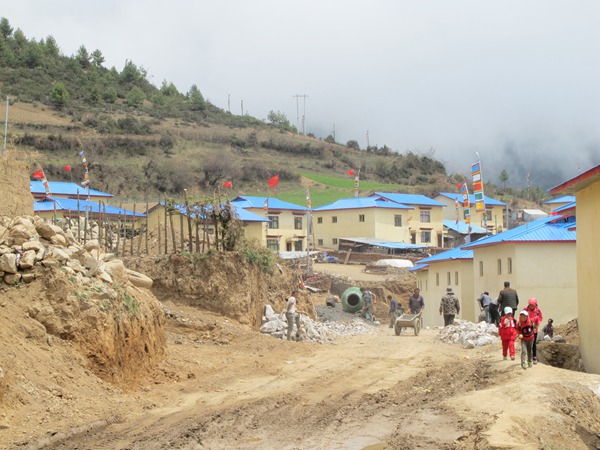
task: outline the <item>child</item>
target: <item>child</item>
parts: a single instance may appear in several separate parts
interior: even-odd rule
[[[515,342],[517,335],[517,326],[516,321],[513,316],[511,307],[504,307],[504,315],[499,322],[498,331],[502,341],[502,349],[503,359],[507,361],[507,354],[509,351],[511,360],[515,360]]]
[[[538,306],[536,297],[531,297],[528,302],[528,305],[525,309],[528,313],[529,318],[533,324],[534,330],[534,336],[532,349],[533,359],[533,364],[538,364],[537,351],[537,342],[538,330],[543,320],[542,312]]]
[[[532,368],[532,352],[534,336],[534,326],[529,317],[527,310],[520,311],[519,319],[517,323],[517,329],[519,333],[519,337],[521,340],[521,367],[524,369],[528,368],[525,364],[527,358],[528,367]]]
[[[543,327],[543,330],[544,336],[548,336],[551,340],[553,337],[553,319],[549,318],[551,319],[548,319],[547,325]]]

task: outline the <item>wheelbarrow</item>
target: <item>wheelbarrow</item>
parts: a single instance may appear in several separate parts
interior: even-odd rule
[[[419,333],[421,324],[420,323],[422,312],[416,314],[403,314],[397,318],[394,324],[394,331],[397,336],[401,335],[403,328],[407,328],[411,327],[414,328],[414,333],[416,337]]]

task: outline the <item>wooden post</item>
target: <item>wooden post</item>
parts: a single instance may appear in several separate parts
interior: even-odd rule
[[[190,217],[191,213],[190,214],[189,208],[187,212],[188,233],[188,249],[190,253],[193,253],[193,245],[192,226],[192,218]]]
[[[53,225],[56,221],[56,201],[53,201]]]
[[[180,252],[183,252],[184,250],[184,232],[183,221],[184,223],[183,216],[183,215],[180,211]]]
[[[102,221],[101,206],[101,202],[102,201],[98,200],[98,213],[97,217],[98,231],[98,238],[99,248],[102,248],[102,234],[103,236],[102,229]]]
[[[80,242],[81,242],[81,230],[80,211],[80,204],[79,189],[77,189],[77,209],[78,215],[77,213],[78,222],[77,227],[78,231],[77,236],[77,241]]]
[[[146,219],[145,224],[146,222],[145,239],[145,251],[148,256],[149,253],[148,241],[149,239],[149,224],[148,220],[149,208],[148,202],[146,202]]]
[[[173,245],[173,253],[176,253],[177,251],[176,237],[175,232],[173,218],[173,211],[169,211],[169,222],[171,230],[172,241]]]
[[[167,209],[166,196],[165,198],[164,218],[165,222],[164,227],[164,231],[165,245],[164,251],[165,257],[168,253],[168,233],[167,216],[168,212]]]
[[[84,207],[86,211],[84,218],[84,235],[83,239],[84,245],[87,241],[87,236],[88,220],[88,216],[89,214],[87,209],[87,205],[84,206]]]
[[[135,225],[136,204],[134,202],[133,211],[133,212],[131,224],[131,231],[130,240],[131,238],[130,245],[130,255],[133,256],[134,254],[134,246],[135,226]]]
[[[160,214],[160,210],[157,214],[158,226],[158,254],[159,256],[162,254],[161,239],[161,229]]]
[[[196,252],[198,253],[200,252],[200,248],[199,229],[199,221],[198,217],[196,217],[195,224],[196,246]]]
[[[118,257],[119,253],[120,240],[121,222],[121,216],[122,212],[120,210],[119,213],[117,223],[117,240],[115,249],[115,253]]]

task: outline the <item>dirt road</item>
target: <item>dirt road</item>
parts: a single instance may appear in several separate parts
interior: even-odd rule
[[[169,356],[152,380],[130,392],[107,397],[102,412],[67,429],[56,429],[42,437],[34,430],[10,448],[97,449],[210,449],[229,448],[252,449],[401,449],[511,448],[584,449],[597,444],[600,427],[600,376],[571,372],[542,365],[524,371],[514,362],[501,360],[498,345],[468,350],[435,341],[437,330],[425,330],[418,336],[410,334],[395,337],[389,328],[379,326],[371,334],[338,337],[335,345],[288,342],[262,335],[217,316],[209,317],[192,308],[171,305],[179,320],[169,320]],[[215,322],[211,333],[198,329],[194,324],[198,315]]]

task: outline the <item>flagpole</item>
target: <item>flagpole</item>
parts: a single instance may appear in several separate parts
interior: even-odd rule
[[[4,145],[3,150],[5,160],[7,157],[7,129],[8,125],[9,105],[9,98],[7,95],[6,100],[6,117],[5,121],[4,140]]]
[[[306,198],[308,210],[307,215],[307,272],[308,274],[312,273],[312,261],[310,257],[310,244],[311,222],[311,210],[312,210],[309,190],[308,188],[306,191]]]

